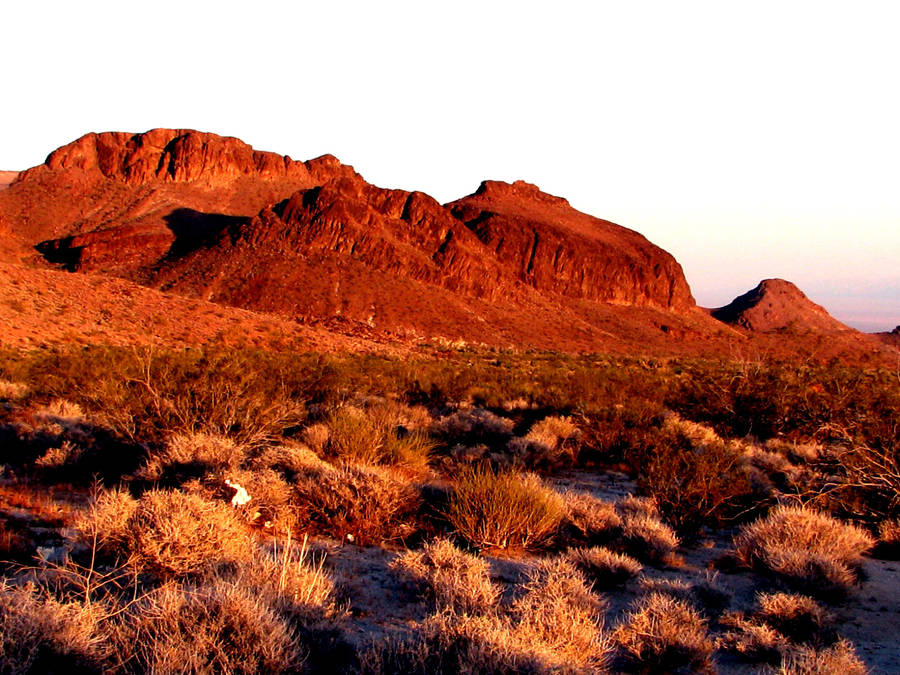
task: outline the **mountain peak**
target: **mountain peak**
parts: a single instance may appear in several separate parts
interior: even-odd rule
[[[740,326],[751,331],[770,331],[788,328],[826,332],[845,331],[850,329],[829,315],[823,307],[813,302],[793,283],[783,279],[773,278],[763,280],[753,289],[738,297],[726,306],[712,310],[712,315],[723,322]]]

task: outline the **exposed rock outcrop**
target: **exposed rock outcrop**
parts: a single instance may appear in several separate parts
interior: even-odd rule
[[[721,321],[739,326],[748,330],[765,332],[785,329],[808,330],[823,332],[843,332],[851,329],[830,316],[824,308],[808,299],[806,295],[794,284],[782,279],[768,279],[760,282],[757,287],[737,298],[726,306],[711,311],[712,315]]]
[[[10,223],[11,258],[22,260],[36,253],[68,270],[112,274],[156,288],[245,308],[278,313],[307,322],[339,320],[403,334],[448,336],[505,345],[526,344],[589,349],[618,332],[626,341],[675,340],[696,332],[723,330],[697,311],[680,267],[673,258],[637,233],[576,211],[566,201],[525,183],[485,182],[476,193],[444,207],[424,193],[378,188],[330,155],[303,162],[256,150],[236,139],[188,130],[157,129],[141,134],[113,133],[89,134],[50,154],[45,164],[25,172],[0,197],[0,222]],[[622,305],[636,312],[627,318],[616,313]]]
[[[454,215],[465,223],[491,251],[498,261],[510,268],[519,280],[539,290],[569,297],[631,305],[651,306],[680,311],[692,308],[695,304],[680,266],[671,255],[652,244],[636,232],[577,211],[564,199],[541,192],[536,186],[520,181],[511,184],[497,181],[485,181],[474,194],[447,205]]]
[[[75,168],[87,171],[98,170],[104,177],[135,184],[156,180],[178,182],[206,181],[210,183],[228,181],[246,175],[267,179],[289,177],[301,180],[309,180],[309,171],[305,164],[274,153],[257,151],[238,139],[190,130],[156,129],[140,134],[117,132],[91,133],[51,153],[43,166],[34,170],[56,171]]]

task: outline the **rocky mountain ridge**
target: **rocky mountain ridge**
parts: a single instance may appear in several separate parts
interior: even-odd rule
[[[20,173],[0,197],[0,261],[109,275],[181,296],[275,314],[309,324],[355,326],[416,339],[438,336],[487,344],[577,350],[682,350],[688,343],[716,349],[716,344],[774,328],[773,310],[762,307],[773,298],[781,298],[777,316],[790,316],[792,303],[804,307],[796,319],[841,326],[799,292],[784,294],[777,288],[762,288],[769,300],[707,312],[697,307],[677,260],[636,232],[578,211],[566,201],[525,182],[484,181],[474,193],[443,206],[425,193],[375,187],[331,155],[303,162],[270,152],[261,152],[237,139],[184,129],[157,129],[141,134],[112,132],[89,134],[51,153],[44,164]]]

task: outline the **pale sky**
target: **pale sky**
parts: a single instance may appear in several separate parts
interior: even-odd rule
[[[887,330],[900,323],[900,6],[895,2],[539,2],[265,2],[181,2],[6,2],[0,13],[0,42],[3,52],[0,169],[23,169],[42,162],[50,151],[90,131],[142,131],[155,127],[185,127],[239,137],[255,147],[306,159],[328,152],[353,165],[367,180],[381,186],[422,190],[445,202],[472,192],[482,179],[526,180],[567,199],[578,209],[637,230],[677,257],[700,305],[718,307],[768,277],[788,278],[840,319],[864,330]]]

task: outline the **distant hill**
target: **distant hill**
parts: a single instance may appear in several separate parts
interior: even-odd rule
[[[727,305],[711,311],[714,317],[726,323],[733,324],[752,331],[772,331],[792,328],[825,332],[844,332],[852,329],[831,317],[825,309],[812,301],[793,283],[780,279],[767,279],[760,282],[758,286],[737,298]]]

